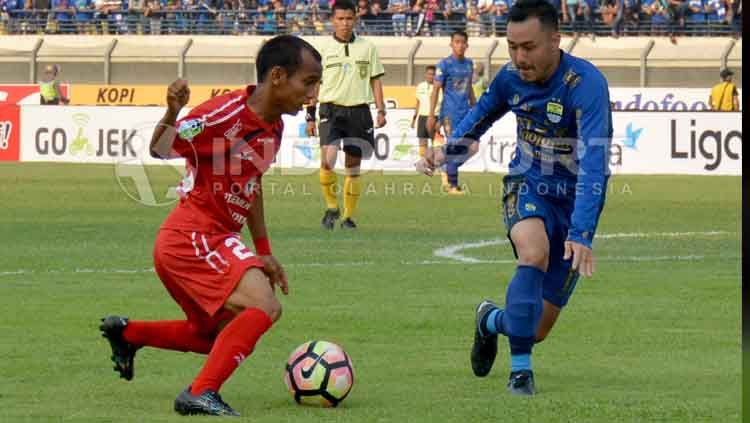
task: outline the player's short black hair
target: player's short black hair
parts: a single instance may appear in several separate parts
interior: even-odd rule
[[[276,66],[284,68],[289,76],[293,75],[302,63],[302,51],[307,50],[319,63],[321,60],[321,55],[313,46],[301,38],[291,35],[281,35],[273,38],[266,42],[261,48],[256,60],[256,69],[258,81],[260,83],[264,82],[268,72]]]
[[[534,17],[538,18],[543,28],[557,31],[559,27],[557,9],[551,3],[546,0],[518,0],[510,9],[508,16],[509,22],[523,22],[530,18]]]
[[[451,33],[450,40],[452,41],[455,36],[460,36],[464,37],[465,40],[468,40],[468,35],[465,31],[461,30],[456,30]]]
[[[434,65],[428,65],[425,67],[425,71],[431,71],[429,70],[436,71],[436,66]]]
[[[356,7],[354,3],[350,0],[336,0],[333,5],[331,11],[332,14],[334,14],[336,10],[350,10],[354,13],[356,14]]]

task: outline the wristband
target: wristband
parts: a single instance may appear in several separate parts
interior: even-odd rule
[[[256,253],[256,255],[263,256],[272,255],[271,250],[269,239],[266,237],[261,238],[253,240]]]
[[[307,106],[306,111],[306,121],[309,122],[313,122],[317,119],[315,118],[316,112],[316,106],[314,105],[310,105],[312,106]]]

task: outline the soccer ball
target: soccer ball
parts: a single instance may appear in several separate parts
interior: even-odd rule
[[[354,379],[354,373],[350,358],[342,348],[334,343],[323,341],[310,341],[301,345],[293,351],[288,360],[284,378],[288,389],[298,404],[317,405],[327,407],[335,407],[346,398],[351,390]]]

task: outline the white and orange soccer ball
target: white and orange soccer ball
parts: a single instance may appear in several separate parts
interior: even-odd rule
[[[345,399],[352,389],[354,378],[354,372],[350,358],[341,347],[333,343],[325,341],[310,341],[301,345],[292,352],[286,365],[285,380],[288,389],[298,404],[315,405],[327,407],[336,407]]]

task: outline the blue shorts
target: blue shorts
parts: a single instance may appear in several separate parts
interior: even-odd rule
[[[541,218],[544,222],[550,246],[549,265],[543,283],[543,298],[553,304],[561,308],[565,306],[573,292],[579,277],[578,272],[571,271],[572,260],[564,260],[564,245],[570,225],[570,219],[573,209],[573,202],[540,194],[541,190],[526,182],[523,175],[506,175],[503,179],[503,217],[509,241],[511,228],[521,220],[534,217]],[[515,247],[511,240],[516,258],[518,258]]]

